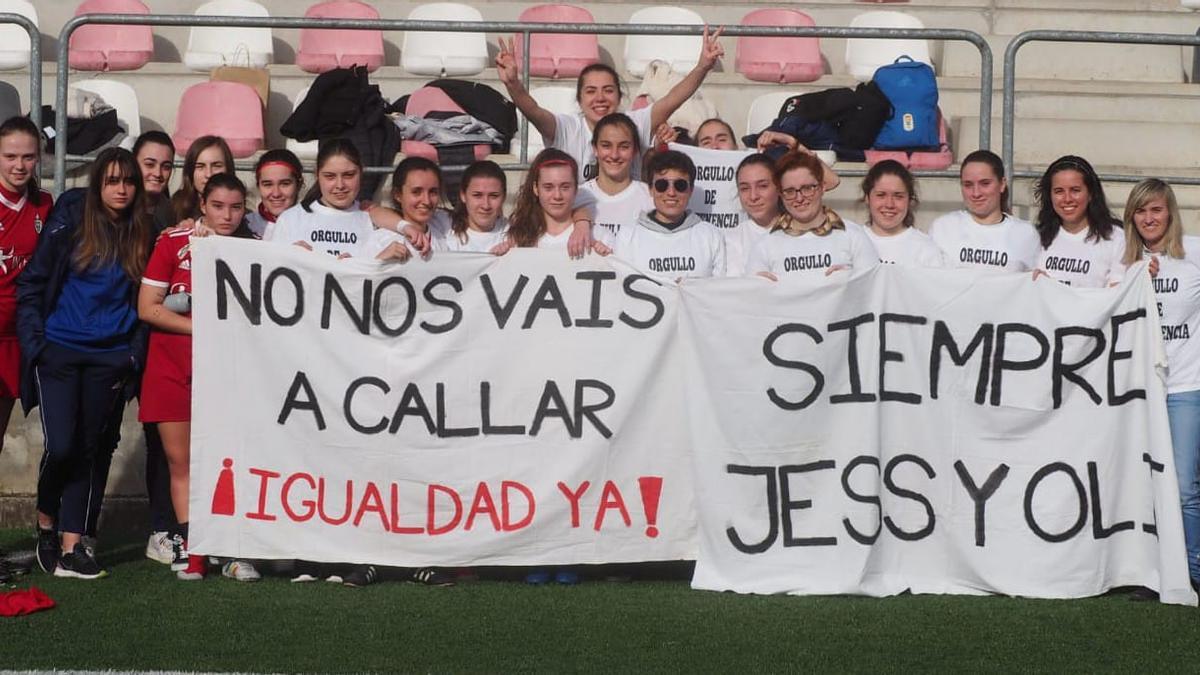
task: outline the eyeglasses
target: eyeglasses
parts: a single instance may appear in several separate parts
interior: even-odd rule
[[[798,195],[804,198],[810,198],[815,194],[821,185],[814,183],[803,185],[797,188],[793,187],[784,188],[780,192],[783,198],[789,200],[795,199]]]
[[[688,180],[679,178],[673,180],[669,180],[664,178],[654,180],[653,185],[654,190],[659,193],[666,193],[669,187],[673,186],[676,192],[680,193],[687,192],[690,184]]]

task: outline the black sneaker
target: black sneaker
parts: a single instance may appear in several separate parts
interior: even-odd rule
[[[7,563],[4,559],[0,558],[0,584],[8,583],[12,578],[14,576]]]
[[[410,578],[412,582],[418,583],[429,586],[451,586],[455,584],[455,579],[449,575],[433,568],[421,568],[414,570]]]
[[[37,527],[37,548],[36,555],[39,567],[47,574],[54,574],[61,556],[61,546],[59,535],[55,529],[45,529]]]
[[[179,534],[171,535],[170,542],[172,553],[172,558],[170,564],[170,569],[177,572],[187,569],[188,565],[188,555],[183,538]]]
[[[376,567],[372,565],[361,565],[355,567],[343,577],[343,584],[347,586],[356,587],[361,587],[373,584],[378,580],[378,571]]]
[[[98,579],[107,576],[107,571],[101,568],[95,559],[88,551],[86,547],[81,542],[76,544],[73,550],[69,553],[62,555],[54,572],[55,577],[64,577],[86,579]]]

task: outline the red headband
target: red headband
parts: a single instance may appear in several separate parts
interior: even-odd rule
[[[294,173],[296,173],[296,167],[288,162],[281,160],[273,160],[264,163],[257,167],[256,172],[256,178],[258,178],[263,170],[269,167],[276,166],[284,167],[290,170]]]

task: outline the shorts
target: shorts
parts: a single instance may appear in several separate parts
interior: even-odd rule
[[[190,336],[153,334],[139,398],[139,421],[146,423],[191,421],[192,366]]]
[[[21,355],[18,340],[14,337],[0,337],[0,398],[18,399],[20,395],[20,373]]]

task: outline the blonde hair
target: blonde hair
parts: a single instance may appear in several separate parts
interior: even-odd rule
[[[1125,207],[1123,221],[1125,233],[1125,251],[1122,263],[1129,265],[1142,259],[1145,243],[1134,222],[1134,213],[1152,200],[1161,198],[1166,202],[1169,220],[1164,238],[1166,244],[1165,252],[1168,257],[1180,259],[1184,257],[1183,236],[1183,227],[1175,194],[1169,184],[1156,178],[1140,181],[1131,191]]]

